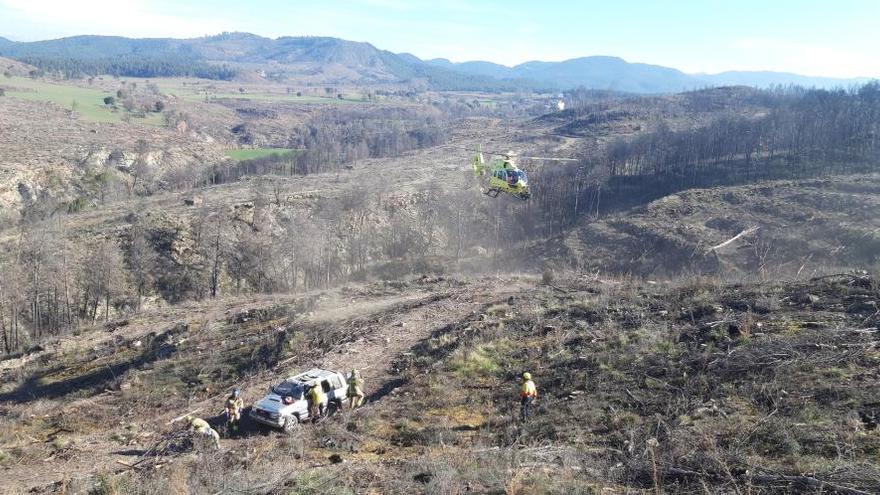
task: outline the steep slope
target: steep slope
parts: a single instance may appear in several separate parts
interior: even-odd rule
[[[634,210],[587,222],[563,237],[552,240],[545,246],[548,263],[594,271],[624,272],[653,277],[672,277],[682,273],[742,273],[778,277],[818,274],[842,266],[872,267],[880,261],[880,222],[875,214],[880,205],[880,175],[869,175],[788,181],[771,181],[753,185],[692,190],[665,197]],[[709,249],[753,227],[759,229],[716,251]]]
[[[880,355],[876,342],[878,280],[862,274],[842,274],[795,283],[725,284],[701,279],[693,283],[641,285],[611,280],[561,280],[546,286],[529,277],[466,279],[425,277],[294,296],[222,299],[172,307],[91,328],[0,364],[4,487],[19,493],[245,493],[567,493],[596,492],[735,493],[730,487],[747,487],[750,494],[813,493],[818,485],[829,493],[877,493],[880,473],[874,459],[880,450],[875,386]],[[178,418],[192,411],[219,426],[222,422],[221,403],[231,387],[241,387],[247,405],[259,399],[271,383],[313,366],[362,370],[368,403],[358,411],[339,413],[286,436],[246,422],[240,432],[224,432],[219,452],[195,449]],[[517,382],[525,369],[535,376],[540,396],[528,423],[518,421]]]
[[[317,366],[343,370],[358,367],[370,379],[364,388],[371,403],[379,404],[402,384],[397,364],[417,343],[481,309],[534,284],[534,279],[522,277],[474,281],[424,277],[416,280],[384,283],[297,295],[224,299],[160,310],[108,325],[109,333],[99,326],[79,337],[61,339],[46,349],[0,363],[0,403],[4,404],[3,424],[17,431],[5,430],[3,445],[13,450],[20,464],[5,472],[6,487],[21,490],[50,486],[51,482],[111,472],[161,450],[151,445],[173,436],[181,424],[168,426],[171,419],[194,409],[214,423],[220,418],[213,415],[228,387],[242,387],[249,404],[259,399],[269,385],[302,369]],[[49,449],[60,447],[59,458],[87,450],[91,455],[79,455],[50,478],[28,466]],[[22,416],[35,405],[35,395],[45,404],[56,403],[60,408],[34,423]],[[244,435],[223,440],[224,447],[232,448],[265,438],[252,424]],[[25,431],[49,442],[18,442],[14,436]],[[69,418],[82,418],[68,422],[63,431],[52,433],[52,424]],[[0,463],[11,459],[4,450]],[[30,375],[18,384],[16,377]],[[202,354],[209,347],[212,358]],[[57,370],[61,362],[66,370]]]
[[[19,62],[19,61],[3,57],[0,57],[0,70],[4,75],[19,76],[27,76],[31,71],[35,69],[33,66]],[[1,78],[0,83],[4,82]]]

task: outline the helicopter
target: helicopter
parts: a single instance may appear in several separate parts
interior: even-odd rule
[[[526,172],[518,168],[514,161],[514,157],[535,160],[562,161],[577,161],[577,159],[518,156],[512,152],[502,153],[486,152],[491,156],[496,156],[500,158],[492,160],[491,164],[486,164],[481,146],[477,147],[473,162],[473,169],[476,176],[481,182],[481,188],[486,195],[496,199],[500,193],[505,193],[523,201],[529,200],[531,196]]]

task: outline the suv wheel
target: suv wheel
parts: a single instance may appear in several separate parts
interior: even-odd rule
[[[341,403],[340,405],[339,401],[334,400],[329,402],[327,408],[327,416],[332,416],[336,414],[341,408]]]
[[[296,416],[291,416],[286,418],[282,426],[284,432],[289,434],[294,432],[298,430],[300,425],[299,418]]]

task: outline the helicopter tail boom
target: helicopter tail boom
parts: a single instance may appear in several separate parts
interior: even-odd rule
[[[477,154],[474,156],[473,165],[474,172],[476,176],[481,177],[486,173],[485,161],[482,152],[478,150]]]

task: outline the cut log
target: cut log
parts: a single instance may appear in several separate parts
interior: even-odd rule
[[[715,246],[711,247],[707,250],[707,253],[716,251],[723,248],[728,245],[743,237],[751,234],[757,231],[759,229],[758,225],[747,229],[741,232],[735,236]]]
[[[795,484],[826,491],[827,492],[848,495],[870,495],[870,492],[868,492],[853,488],[832,483],[809,476],[800,475],[763,474],[751,475],[746,474],[737,476],[737,478],[759,484],[776,484],[780,483]],[[663,470],[664,477],[675,478],[689,477],[704,478],[708,478],[718,480],[724,480],[727,478],[719,473],[707,472],[701,472],[685,469],[671,467]]]

